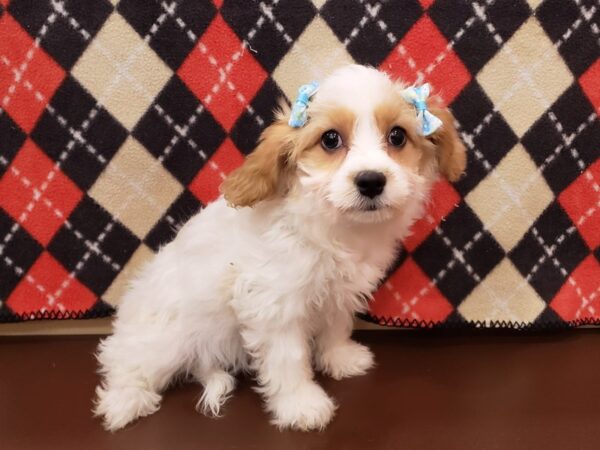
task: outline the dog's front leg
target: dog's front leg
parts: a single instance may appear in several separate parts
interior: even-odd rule
[[[335,404],[325,392],[313,379],[313,373],[310,361],[310,351],[307,334],[299,320],[298,323],[290,322],[276,327],[250,328],[246,327],[242,334],[247,350],[252,356],[260,386],[259,390],[265,397],[267,409],[273,414],[273,423],[282,428],[292,428],[305,431],[324,428],[332,418],[335,410]]]
[[[318,370],[336,379],[347,377],[362,375],[374,365],[374,357],[370,350],[365,346],[350,339],[353,327],[353,316],[352,311],[336,308],[324,316],[320,329],[316,337],[315,362]]]

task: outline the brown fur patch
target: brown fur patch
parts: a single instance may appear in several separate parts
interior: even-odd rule
[[[332,129],[338,131],[341,135],[344,146],[348,147],[353,135],[356,118],[353,112],[349,109],[342,107],[334,107],[327,109],[323,109],[315,112],[305,127],[298,129],[298,135],[296,139],[297,151],[301,152],[314,146],[320,143],[321,136],[324,132]]]
[[[337,107],[329,109],[318,111],[306,127],[299,130],[299,135],[296,142],[295,158],[308,167],[328,170],[332,170],[340,166],[344,158],[351,143],[353,136],[356,118],[352,111],[343,107]],[[321,137],[323,133],[332,129],[339,132],[343,143],[340,148],[334,151],[327,151],[323,149],[320,143]]]
[[[425,140],[416,133],[416,124],[415,113],[412,107],[408,106],[405,101],[399,97],[387,102],[381,103],[376,109],[374,113],[376,124],[382,135],[383,139],[386,143],[388,153],[395,162],[414,172],[423,172],[427,164],[431,164],[431,154]],[[400,148],[390,145],[387,141],[387,137],[389,133],[396,125],[405,130],[407,141],[405,145]]]
[[[347,149],[344,147],[338,149],[332,152],[326,152],[319,143],[309,148],[302,151],[299,161],[303,167],[329,171],[333,171],[341,165],[347,153]]]
[[[466,149],[460,138],[454,125],[454,119],[450,111],[445,108],[433,107],[429,110],[435,115],[442,120],[443,124],[429,139],[435,144],[439,170],[442,175],[450,181],[457,181],[463,173],[466,167]]]
[[[243,165],[232,172],[224,181],[221,186],[221,191],[228,203],[237,207],[252,206],[258,202],[274,197],[278,192],[287,189],[287,179],[291,174],[293,166],[291,158],[291,152],[293,148],[293,130],[284,121],[280,120],[265,129],[256,148],[246,159]]]
[[[402,100],[398,102],[392,101],[381,104],[375,112],[376,121],[379,128],[387,139],[387,135],[393,126],[401,126],[407,133],[407,143],[401,150],[388,145],[388,151],[394,160],[405,167],[413,169],[417,166],[420,171],[424,171],[426,167],[435,162],[431,146],[432,142],[435,146],[435,156],[440,174],[450,181],[458,180],[466,168],[466,153],[465,148],[456,131],[452,114],[445,108],[438,106],[430,106],[430,111],[442,120],[443,124],[441,128],[429,138],[424,138],[416,133],[415,111]],[[439,104],[439,100],[433,97],[430,103]]]
[[[340,165],[346,152],[343,147],[334,152],[326,152],[320,145],[321,136],[326,130],[335,129],[340,133],[344,144],[351,141],[355,120],[354,114],[347,108],[336,107],[326,111],[319,112],[310,120],[306,126],[298,129],[291,128],[287,123],[290,108],[284,103],[280,102],[280,108],[276,115],[276,122],[265,129],[256,148],[246,159],[243,165],[232,172],[221,185],[221,191],[228,203],[237,207],[252,206],[261,201],[285,194],[295,173],[297,161],[301,158],[304,163],[315,167],[332,169]]]
[[[399,126],[405,129],[411,139],[416,138],[416,133],[411,132],[415,125],[415,122],[413,109],[406,104],[406,102],[399,97],[395,98],[380,104],[375,108],[374,115],[377,127],[385,137],[394,126]]]

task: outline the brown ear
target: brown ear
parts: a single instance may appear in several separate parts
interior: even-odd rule
[[[438,163],[440,174],[450,181],[457,181],[463,173],[466,167],[466,149],[460,138],[454,125],[454,118],[450,112],[444,108],[430,108],[430,112],[442,120],[442,126],[429,138],[436,146],[436,152],[438,159]]]
[[[290,166],[289,158],[291,147],[291,128],[281,120],[266,128],[262,134],[257,147],[246,159],[242,166],[233,171],[224,181],[221,186],[221,191],[229,204],[237,207],[252,206],[259,202],[273,197],[282,191],[285,187],[285,178]]]

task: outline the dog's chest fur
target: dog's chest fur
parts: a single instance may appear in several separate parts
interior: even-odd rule
[[[265,244],[272,253],[265,255],[270,261],[267,265],[280,272],[280,279],[284,280],[314,307],[320,309],[327,304],[334,304],[341,308],[359,309],[364,307],[364,299],[370,297],[392,262],[396,251],[396,233],[388,226],[345,227],[337,226],[328,227],[320,219],[313,223],[305,217],[299,218],[287,215],[279,216],[275,213],[271,227],[271,232],[267,233]]]
[[[271,314],[288,317],[323,312],[329,307],[354,311],[362,309],[393,261],[403,224],[396,222],[355,226],[329,222],[322,213],[289,208],[281,201],[250,208],[231,209],[221,200],[210,205],[181,230],[177,240],[195,255],[189,260],[198,265],[190,282],[202,289],[214,283],[214,290],[222,300],[231,305],[238,315],[261,317]],[[173,253],[175,259],[180,260],[182,249]],[[208,278],[199,274],[212,273]]]

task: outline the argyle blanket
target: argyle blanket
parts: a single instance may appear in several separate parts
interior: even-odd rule
[[[277,97],[293,98],[299,85],[352,61],[373,65],[409,82],[429,81],[453,112],[469,153],[466,176],[457,183],[438,182],[429,212],[417,223],[373,300],[368,318],[378,323],[401,326],[545,327],[600,323],[600,120],[600,21],[597,0],[380,0],[157,0],[86,0],[0,0],[0,321],[110,316],[133,272],[174,236],[175,227],[217,197],[220,181],[250,153],[261,130],[270,122]]]

